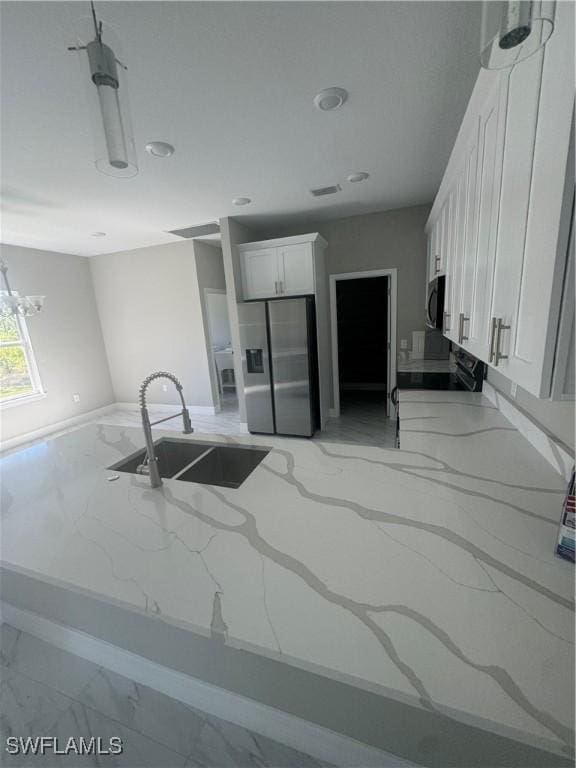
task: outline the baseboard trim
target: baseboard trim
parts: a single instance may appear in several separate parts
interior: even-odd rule
[[[217,411],[214,406],[209,406],[187,405],[188,413],[199,415],[215,415]],[[177,404],[166,404],[147,402],[147,407],[164,413],[177,413],[180,406]],[[133,411],[139,411],[140,407],[138,403],[132,402],[115,402],[115,408]]]
[[[80,631],[2,601],[0,605],[0,620],[55,646],[167,695],[183,703],[306,753],[321,761],[345,768],[417,768],[415,764],[310,722],[176,671]]]
[[[553,468],[567,480],[569,480],[574,464],[574,457],[563,443],[557,439],[540,424],[510,399],[487,381],[484,381],[482,391],[489,401],[493,403],[503,415],[533,446],[548,462]]]
[[[65,420],[48,425],[36,430],[5,440],[0,440],[0,453],[2,453],[26,443],[32,442],[43,437],[92,420],[115,409],[117,405],[113,403],[97,409],[91,410]]]

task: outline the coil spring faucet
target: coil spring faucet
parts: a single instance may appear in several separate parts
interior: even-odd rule
[[[189,414],[184,399],[182,386],[177,377],[167,371],[158,371],[145,378],[139,389],[139,404],[146,444],[147,457],[145,462],[137,468],[137,473],[149,475],[152,488],[162,486],[162,480],[159,473],[151,426],[175,418],[181,415],[183,420],[183,434],[189,434],[193,432]],[[182,411],[151,423],[148,413],[146,399],[146,391],[151,382],[160,378],[166,378],[173,382],[179,394],[182,405]]]

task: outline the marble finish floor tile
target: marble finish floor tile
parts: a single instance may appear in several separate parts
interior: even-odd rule
[[[341,397],[341,412],[339,417],[329,419],[324,429],[315,435],[314,440],[328,442],[374,446],[382,448],[395,448],[396,423],[394,419],[387,418],[386,409],[386,403],[381,394],[376,397],[370,393],[360,394],[353,393]]]
[[[0,750],[4,750],[4,740],[11,736],[48,734],[60,715],[64,713],[71,703],[71,699],[50,687],[37,682],[14,670],[3,666],[0,670]]]
[[[54,736],[62,749],[70,737],[99,738],[106,747],[112,735],[122,739],[123,751],[122,755],[16,755],[2,754],[1,765],[28,768],[77,768],[81,766],[141,768],[242,768],[319,768],[326,765],[305,754],[243,728],[207,714],[114,672],[92,665],[94,673],[74,698],[60,693],[58,689],[66,686],[67,669],[75,669],[82,660],[3,623],[1,631],[3,657],[16,658],[16,647],[38,650],[42,661],[58,660],[50,674],[54,687],[35,681],[5,663],[0,666],[0,749],[4,750],[7,736],[23,737]]]
[[[182,754],[189,755],[206,722],[202,713],[197,711],[174,699],[119,674],[100,668],[95,676],[80,694],[79,699],[84,705],[101,712],[130,728],[145,734],[168,747]]]
[[[80,697],[81,702],[92,710],[96,710],[174,750],[188,756],[187,767],[240,768],[244,766],[268,766],[276,768],[313,768],[321,764],[309,756],[235,725],[197,710],[130,679],[105,669],[100,669],[98,673],[85,688]]]
[[[70,757],[63,756],[53,764],[67,767],[87,766],[112,768],[118,766],[129,768],[183,768],[187,756],[179,754],[145,735],[127,727],[115,720],[78,702],[74,702],[70,707],[57,721],[53,730],[60,743],[65,743],[70,737],[90,739],[92,736],[101,738],[103,744],[108,744],[113,736],[122,739],[123,751],[118,755],[86,755]]]
[[[65,695],[73,697],[78,695],[91,678],[97,673],[98,667],[90,662],[68,653],[26,633],[20,632],[4,622],[0,628],[1,664],[8,669],[16,671],[37,682],[51,687]]]
[[[326,765],[305,754],[225,721],[209,717],[186,764],[186,768],[254,768],[255,766],[263,768],[319,768]]]

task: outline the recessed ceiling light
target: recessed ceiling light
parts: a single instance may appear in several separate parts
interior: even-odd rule
[[[175,152],[174,147],[170,144],[165,142],[159,141],[154,141],[147,143],[145,148],[148,153],[154,157],[161,158],[166,158],[170,156]]]
[[[95,232],[93,232],[92,235],[94,237],[103,237],[107,235],[107,233],[99,231]]]
[[[363,181],[369,178],[369,174],[366,172],[357,172],[350,174],[347,178],[347,182],[355,183]]]
[[[322,111],[330,111],[341,107],[347,99],[348,95],[347,91],[339,87],[332,87],[320,91],[314,98],[314,103],[317,108]]]
[[[239,198],[234,198],[232,201],[234,205],[238,206],[242,206],[250,204],[252,202],[250,198],[246,197],[237,197]]]

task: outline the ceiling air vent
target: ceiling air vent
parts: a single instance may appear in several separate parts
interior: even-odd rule
[[[219,222],[210,222],[208,223],[191,226],[186,228],[169,231],[168,233],[187,239],[206,236],[220,233]]]
[[[338,184],[334,185],[310,190],[311,194],[316,197],[333,194],[337,192],[341,191],[341,186]]]

